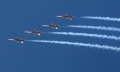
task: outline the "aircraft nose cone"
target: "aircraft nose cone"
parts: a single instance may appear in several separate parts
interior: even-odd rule
[[[44,26],[48,26],[46,25],[41,25]]]
[[[10,40],[15,40],[13,39],[7,39]]]
[[[55,16],[58,17],[63,17],[61,16]]]

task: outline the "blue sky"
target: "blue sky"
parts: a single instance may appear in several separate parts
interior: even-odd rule
[[[116,51],[91,48],[87,47],[83,47],[64,45],[45,43],[26,42],[22,44],[6,40],[9,38],[19,37],[23,38],[27,40],[52,40],[65,41],[78,42],[105,45],[120,47],[119,42],[120,41],[116,41],[107,39],[101,39],[92,37],[74,36],[55,35],[51,34],[42,34],[41,36],[37,36],[26,34],[23,32],[26,30],[31,30],[36,29],[45,32],[59,31],[72,32],[92,33],[101,34],[111,35],[120,36],[119,32],[105,31],[88,29],[68,28],[61,27],[57,30],[48,28],[45,28],[41,26],[42,24],[55,23],[59,24],[60,26],[73,25],[86,25],[103,26],[107,26],[105,27],[111,26],[120,28],[119,22],[111,21],[96,20],[88,19],[75,18],[71,21],[67,19],[62,19],[54,17],[57,15],[62,15],[67,14],[72,15],[76,17],[85,16],[95,16],[110,17],[119,18],[120,16],[119,11],[119,5],[120,5],[119,1],[117,2],[101,0],[100,1],[88,0],[57,0],[1,0],[0,3],[0,9],[1,7],[0,16],[0,30],[1,34],[0,39],[1,37],[0,44],[0,72],[89,72],[120,72],[120,68],[119,70],[120,64],[120,57],[119,59],[120,52],[116,52]]]

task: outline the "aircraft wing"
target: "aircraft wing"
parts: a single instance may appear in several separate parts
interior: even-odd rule
[[[21,43],[24,43],[22,40]]]
[[[15,41],[18,43],[25,43],[22,41]]]

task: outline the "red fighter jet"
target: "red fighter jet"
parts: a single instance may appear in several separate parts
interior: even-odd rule
[[[37,30],[32,30],[34,31],[26,31],[24,32],[30,34],[39,35],[39,37],[41,33],[43,33]]]
[[[50,24],[45,24],[41,26],[48,27],[54,29],[58,29],[59,25],[52,23]]]
[[[24,43],[25,40],[21,38],[12,38],[7,40],[16,41],[18,43]]]
[[[67,15],[59,16],[61,15],[55,16],[59,18],[64,18],[72,20],[73,16],[66,14]]]

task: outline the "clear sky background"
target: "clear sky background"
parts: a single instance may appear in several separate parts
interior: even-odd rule
[[[58,15],[62,15],[67,14],[72,15],[76,17],[85,16],[97,16],[110,17],[119,18],[120,16],[120,8],[119,10],[120,3],[119,1],[101,0],[97,1],[93,0],[0,0],[0,34],[1,32],[0,41],[0,72],[120,72],[120,52],[109,50],[98,49],[86,47],[82,47],[74,46],[64,45],[45,43],[25,42],[26,43],[22,44],[6,40],[9,38],[14,38],[19,37],[23,38],[27,40],[41,40],[39,39],[46,40],[53,40],[66,41],[77,42],[90,43],[104,45],[108,45],[113,46],[120,47],[119,42],[120,44],[120,41],[111,40],[105,39],[101,39],[92,37],[74,36],[55,35],[49,34],[43,34],[40,36],[36,36],[24,33],[25,30],[31,30],[36,29],[45,32],[59,31],[74,32],[79,32],[103,34],[119,36],[120,34],[119,32],[105,31],[96,30],[88,29],[68,28],[64,28],[60,27],[58,30],[47,28],[40,26],[43,24],[56,23],[60,25],[60,26],[73,25],[86,25],[103,26],[107,26],[120,27],[120,22],[97,20],[87,19],[75,18],[72,20],[56,18],[55,16]]]

